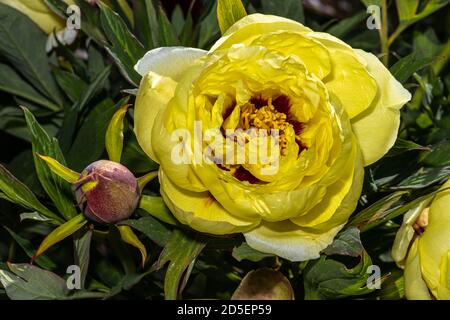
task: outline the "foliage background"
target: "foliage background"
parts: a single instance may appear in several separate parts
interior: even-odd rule
[[[80,171],[93,161],[106,157],[104,137],[113,114],[126,103],[132,104],[139,77],[131,67],[148,50],[159,46],[182,45],[207,49],[220,37],[214,0],[185,1],[117,0],[104,1],[109,7],[99,7],[77,0],[82,12],[82,31],[74,44],[68,47],[60,46],[47,55],[44,50],[47,37],[25,16],[0,4],[0,163],[4,166],[0,171],[0,269],[15,274],[14,290],[7,293],[0,284],[0,298],[56,298],[60,299],[105,298],[119,299],[208,298],[229,299],[247,273],[258,268],[269,267],[281,271],[289,281],[297,299],[330,299],[362,297],[366,299],[403,299],[402,274],[390,257],[390,248],[404,213],[420,200],[430,196],[450,174],[450,75],[448,66],[450,23],[449,1],[387,1],[383,0],[345,1],[252,0],[244,2],[248,12],[272,13],[299,21],[316,30],[334,34],[354,47],[377,53],[395,75],[413,94],[413,100],[403,109],[400,136],[395,146],[384,159],[366,169],[366,181],[359,205],[348,226],[318,260],[304,263],[293,263],[249,249],[241,236],[217,238],[197,234],[173,223],[159,196],[157,182],[152,182],[145,190],[146,199],[129,223],[133,227],[150,254],[144,269],[139,266],[139,251],[122,243],[115,227],[97,227],[93,232],[89,227],[55,245],[32,265],[22,268],[5,262],[28,263],[42,240],[55,227],[42,219],[43,209],[29,199],[30,191],[50,211],[67,220],[77,213],[68,187],[49,173],[31,151],[41,150],[65,160],[72,169]],[[133,110],[126,115],[124,130],[125,142],[121,161],[138,176],[157,169],[157,165],[147,158],[139,147],[132,131]],[[82,266],[84,290],[70,293],[64,289],[62,277],[67,277],[65,269],[75,261]],[[366,28],[367,15],[365,5],[371,4],[386,5],[388,16],[380,32]],[[380,266],[383,278],[382,290],[366,289],[367,269],[372,263]],[[47,0],[48,5],[60,15],[64,15],[64,4],[58,0]],[[27,107],[37,120],[28,114],[27,120],[18,105]],[[62,153],[50,137],[57,138]],[[6,169],[18,179],[13,179]]]

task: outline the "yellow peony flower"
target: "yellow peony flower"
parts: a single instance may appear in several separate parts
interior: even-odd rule
[[[209,52],[191,48],[158,48],[147,53],[136,65],[136,69],[143,77],[135,106],[135,130],[139,143],[148,156],[160,164],[159,176],[162,198],[179,221],[199,231],[217,235],[243,233],[249,245],[258,250],[274,254],[293,261],[302,261],[319,257],[320,251],[327,247],[355,209],[362,189],[364,167],[378,160],[391,148],[397,137],[400,119],[399,109],[412,97],[373,54],[354,49],[329,34],[315,32],[297,22],[276,16],[254,14],[245,17],[230,28]],[[250,133],[252,129],[267,130],[266,140]],[[191,162],[174,160],[174,155],[186,158]],[[245,152],[243,156],[233,152],[237,149]],[[183,132],[182,138],[173,134]],[[237,135],[228,135],[234,129]],[[203,157],[198,157],[198,149]]]
[[[50,35],[49,36],[46,46],[46,50],[48,51],[57,46],[57,42],[53,34],[55,31],[59,42],[63,44],[71,44],[75,39],[77,34],[75,30],[71,30],[65,29],[66,25],[66,21],[54,13],[46,4],[44,0],[0,0],[0,3],[7,5],[21,12],[26,15],[46,33]],[[69,5],[75,4],[74,0],[63,0]]]
[[[414,300],[428,300],[434,298],[440,300],[450,300],[450,189],[439,192],[431,202],[425,202],[405,215],[403,224],[397,233],[392,252],[392,256],[399,266],[404,267],[405,290],[406,298]],[[443,185],[442,189],[450,188],[450,180]],[[415,234],[418,229],[420,234]]]
[[[49,34],[56,30],[62,30],[65,26],[65,21],[52,12],[45,3],[44,0],[0,0],[0,3],[2,3],[12,7],[28,16],[32,20],[46,33]]]

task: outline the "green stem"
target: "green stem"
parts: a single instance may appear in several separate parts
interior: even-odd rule
[[[389,48],[388,27],[388,23],[387,4],[387,0],[382,0],[381,4],[382,8],[382,25],[380,30],[381,50],[382,56],[382,60],[385,66],[388,67],[389,61]]]

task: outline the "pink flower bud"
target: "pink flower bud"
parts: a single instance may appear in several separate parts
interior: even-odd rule
[[[115,162],[104,160],[100,160],[89,165],[81,174],[80,178],[74,185],[74,191],[77,202],[80,208],[89,219],[97,222],[110,224],[124,220],[130,217],[137,207],[140,196],[139,186],[137,180],[131,172],[124,166]]]

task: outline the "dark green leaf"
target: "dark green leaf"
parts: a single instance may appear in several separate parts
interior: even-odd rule
[[[72,193],[69,184],[51,171],[51,170],[44,161],[37,156],[36,153],[52,157],[62,164],[66,165],[64,157],[59,147],[58,141],[54,138],[50,138],[49,136],[36,120],[32,113],[24,108],[24,112],[28,127],[32,136],[32,148],[36,170],[39,179],[44,189],[52,200],[59,211],[65,218],[67,220],[73,218],[77,213],[72,201]]]
[[[232,255],[237,261],[248,260],[254,262],[258,262],[268,257],[274,257],[274,255],[261,252],[256,250],[251,247],[245,242],[243,242],[240,246],[233,248]]]
[[[79,230],[74,236],[74,253],[75,257],[74,261],[76,265],[80,267],[81,275],[81,288],[84,288],[85,286],[86,277],[88,273],[90,258],[90,248],[93,231],[91,230]]]
[[[127,225],[141,232],[149,238],[163,248],[166,245],[170,238],[171,234],[171,230],[166,226],[157,220],[152,217],[148,216],[149,217],[144,217],[137,220],[128,220],[120,222],[120,225]]]
[[[73,73],[69,72],[59,69],[55,69],[54,74],[58,84],[71,101],[74,102],[81,100],[82,94],[87,90],[87,84],[76,75]]]
[[[33,87],[21,78],[12,68],[5,64],[0,64],[0,90],[28,100],[32,102],[40,105],[54,111],[58,111],[60,107],[42,95]]]
[[[138,60],[142,58],[145,53],[144,47],[130,31],[125,23],[120,16],[109,8],[107,5],[102,4],[100,5],[101,11],[101,23],[111,45],[106,47],[107,50],[113,58],[124,76],[128,81],[136,86],[139,84],[141,76],[133,69]]]
[[[6,5],[0,3],[0,54],[4,56],[11,64],[43,94],[54,101],[58,106],[62,106],[62,99],[60,95],[56,84],[52,76],[48,58],[45,51],[47,36],[27,17],[21,13]]]
[[[179,230],[174,230],[170,239],[160,256],[157,265],[158,269],[163,267],[166,263],[170,262],[165,277],[164,286],[165,298],[168,300],[173,300],[179,298],[186,282],[190,275],[192,268],[191,266],[206,244],[198,240],[193,236],[186,234]]]
[[[335,238],[332,244],[327,247],[323,252],[324,254],[329,255],[342,255],[356,257],[361,256],[364,250],[360,237],[360,231],[358,228],[350,226],[339,233]]]
[[[36,250],[28,239],[22,237],[7,227],[5,225],[4,229],[5,228],[11,236],[19,245],[24,251],[30,259],[32,259]],[[52,270],[56,269],[57,265],[45,255],[42,255],[35,260],[36,264],[43,268],[48,270]]]
[[[59,300],[67,298],[65,294],[66,283],[64,279],[49,271],[41,269],[29,264],[8,264],[8,266],[11,271],[0,270],[0,281],[6,290],[8,297],[13,300]]]
[[[288,18],[299,22],[304,23],[304,13],[302,1],[294,0],[285,0],[281,1],[275,0],[261,0],[261,2],[263,13],[275,15]]]
[[[396,62],[390,69],[395,78],[402,83],[404,83],[416,72],[430,64],[434,59],[434,57],[418,57],[414,52]]]
[[[80,128],[70,151],[69,150],[68,158],[70,165],[74,170],[81,171],[88,165],[101,157],[105,149],[105,135],[110,121],[116,111],[127,102],[127,99],[122,99],[118,104],[103,111],[89,117]]]
[[[393,157],[409,151],[418,150],[422,151],[427,150],[431,150],[427,147],[425,147],[418,144],[412,141],[405,140],[400,138],[398,138],[394,145],[385,157]]]
[[[62,219],[56,215],[44,206],[36,197],[29,188],[14,177],[4,166],[0,165],[0,189],[3,194],[3,198],[20,205],[26,208],[35,210],[42,214],[53,221],[54,223],[58,224],[62,222]]]
[[[305,300],[337,299],[351,296],[364,295],[373,291],[366,286],[369,275],[366,270],[372,263],[370,257],[364,253],[359,264],[352,269],[348,269],[344,264],[329,258],[322,257],[315,261],[309,263],[305,271],[304,279],[305,291]]]
[[[437,183],[450,177],[450,166],[443,166],[445,167],[429,168],[422,168],[420,169],[412,175],[402,181],[394,187],[390,188],[394,190],[399,189],[420,189],[425,188]]]
[[[161,45],[162,46],[174,46],[179,45],[179,40],[175,31],[165,12],[162,7],[159,7],[159,13],[158,11],[159,21],[159,27],[160,33],[159,37]]]
[[[444,141],[432,146],[430,152],[423,153],[421,159],[421,163],[432,166],[445,166],[450,165],[450,141]]]

